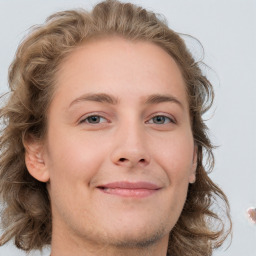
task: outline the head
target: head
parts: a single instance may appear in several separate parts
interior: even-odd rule
[[[9,72],[10,97],[0,113],[4,126],[1,134],[0,189],[5,206],[2,216],[2,223],[5,231],[2,238],[3,244],[14,237],[16,246],[24,250],[39,249],[51,243],[53,234],[57,226],[69,231],[78,237],[100,237],[107,244],[106,239],[110,237],[118,246],[132,246],[143,234],[146,239],[139,241],[140,246],[146,246],[155,241],[167,237],[169,252],[173,255],[211,255],[212,250],[222,244],[228,234],[223,221],[213,206],[216,200],[223,200],[228,219],[228,204],[225,194],[209,179],[206,167],[213,167],[212,145],[207,134],[207,128],[201,116],[212,105],[213,95],[212,86],[200,69],[199,65],[189,52],[182,38],[153,13],[131,4],[123,4],[116,1],[106,1],[99,4],[90,12],[83,10],[66,11],[49,16],[45,24],[34,29],[19,47]],[[129,186],[126,181],[132,182],[132,186],[141,186],[139,191],[119,189],[115,186]],[[152,199],[156,204],[152,208]],[[138,184],[142,181],[147,184]]]

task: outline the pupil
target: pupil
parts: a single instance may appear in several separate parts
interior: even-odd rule
[[[89,116],[89,122],[94,123],[98,123],[99,121],[99,117],[95,116],[91,116],[90,118]]]
[[[157,123],[161,123],[160,124],[164,123],[165,119],[163,116],[156,116],[158,117],[154,117],[154,121]]]

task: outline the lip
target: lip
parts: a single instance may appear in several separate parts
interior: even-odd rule
[[[116,182],[105,184],[96,187],[104,193],[123,197],[129,197],[140,198],[147,197],[157,192],[161,187],[160,187],[153,183],[147,182],[135,182],[119,181],[121,182]]]

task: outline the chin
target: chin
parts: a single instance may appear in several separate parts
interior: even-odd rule
[[[155,230],[147,230],[147,228],[144,228],[144,230],[140,230],[132,231],[123,230],[122,234],[120,234],[116,236],[111,239],[111,245],[116,247],[119,248],[145,248],[155,244],[164,237],[170,233],[163,227],[162,227]]]
[[[132,248],[141,248],[148,247],[156,243],[164,237],[168,236],[171,229],[166,223],[162,222],[160,223],[155,220],[155,221],[148,222],[136,220],[131,219],[130,222],[123,223],[114,227],[112,225],[113,230],[109,231],[108,238],[112,245],[113,246],[123,248],[121,247]]]

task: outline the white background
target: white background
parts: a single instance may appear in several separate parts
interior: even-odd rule
[[[227,251],[219,250],[215,252],[213,256],[256,256],[256,225],[250,224],[246,216],[246,209],[251,206],[256,206],[256,107],[256,0],[142,0],[131,0],[130,2],[136,3],[154,11],[163,14],[167,19],[170,27],[176,31],[192,35],[199,39],[205,48],[205,61],[215,72],[209,72],[209,78],[214,84],[216,95],[214,110],[207,118],[214,113],[213,117],[207,123],[210,128],[212,140],[219,148],[215,150],[216,164],[212,177],[216,183],[222,187],[230,201],[234,226],[233,242]],[[69,1],[61,0],[0,0],[0,93],[7,92],[7,70],[19,43],[26,33],[27,29],[33,25],[43,23],[46,17],[54,12],[66,9],[79,7],[90,8],[98,1],[80,0]],[[21,256],[25,254],[14,247],[12,243],[0,248],[0,256]],[[200,49],[189,41],[193,52],[198,54]],[[43,255],[49,255],[49,251],[46,250]],[[37,251],[30,255],[40,255]]]

